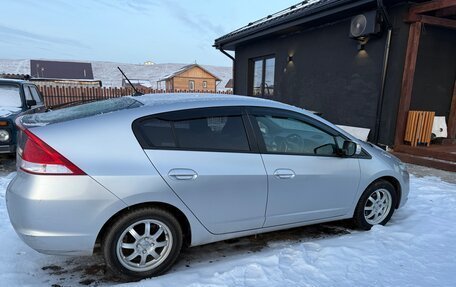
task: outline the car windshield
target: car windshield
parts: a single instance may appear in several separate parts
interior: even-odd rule
[[[11,85],[0,85],[0,107],[11,107],[18,108],[22,106],[22,103],[20,93],[19,86]]]

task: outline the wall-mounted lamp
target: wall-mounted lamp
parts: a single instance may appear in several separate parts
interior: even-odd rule
[[[360,38],[358,38],[358,51],[362,51],[365,50],[365,46],[367,43],[369,39],[370,38],[364,37]]]
[[[358,43],[358,47],[357,45],[358,49],[358,51],[362,51],[365,50],[365,44],[363,43]]]
[[[287,58],[287,62],[289,63],[293,61],[293,56],[291,55],[290,54]]]

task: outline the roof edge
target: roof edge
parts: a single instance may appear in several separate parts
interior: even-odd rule
[[[303,24],[317,19],[335,14],[341,11],[375,2],[378,2],[375,0],[335,0],[328,3],[317,6],[313,8],[305,6],[297,11],[290,11],[290,13],[280,14],[278,18],[270,15],[254,22],[260,22],[257,24],[251,27],[245,26],[231,32],[214,40],[214,47],[218,49],[225,49],[229,50],[230,49],[223,46],[235,42],[239,43],[262,36],[269,30],[280,27],[278,30],[283,30],[294,25]],[[276,13],[281,13],[298,5],[297,4]],[[313,3],[315,5],[321,2],[321,1]],[[265,21],[261,22],[260,21],[267,19]]]

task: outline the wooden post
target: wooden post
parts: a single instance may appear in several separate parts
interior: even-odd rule
[[[421,32],[422,28],[422,22],[415,22],[410,25],[404,70],[403,74],[401,94],[400,99],[397,117],[396,125],[395,138],[395,146],[403,144],[405,131],[405,127],[407,118],[407,114],[410,108],[411,99],[417,58]]]
[[[456,1],[454,0],[436,0],[432,1],[428,1],[411,7],[409,12],[411,13],[409,14],[418,14],[433,11],[452,7],[456,5]]]
[[[456,81],[455,81],[452,99],[449,116],[448,121],[448,138],[451,139],[456,139]]]

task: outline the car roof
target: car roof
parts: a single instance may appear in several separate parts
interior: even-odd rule
[[[163,108],[172,108],[177,105],[181,108],[186,106],[190,107],[201,106],[199,107],[222,106],[231,106],[235,105],[244,106],[260,106],[291,107],[288,105],[267,99],[245,96],[224,94],[206,93],[164,93],[160,94],[146,94],[141,96],[131,97],[146,106],[151,106]]]
[[[134,120],[141,117],[159,113],[199,108],[219,107],[228,106],[250,106],[279,108],[307,113],[310,112],[289,105],[270,100],[252,97],[222,94],[194,93],[164,93],[162,94],[149,94],[138,96],[126,96],[118,98],[109,99],[66,108],[45,113],[41,113],[26,115],[21,119],[22,124],[28,128],[47,125],[74,120],[86,118],[99,115],[105,118],[110,117],[121,117],[125,120],[129,119]]]
[[[11,79],[8,79],[0,78],[0,84],[23,84],[28,82],[24,80]]]

